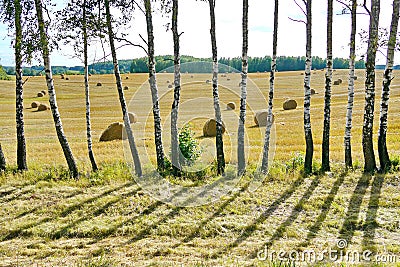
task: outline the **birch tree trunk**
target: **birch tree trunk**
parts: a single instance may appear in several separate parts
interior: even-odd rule
[[[0,145],[0,171],[5,171],[6,169],[6,160],[4,154],[2,150],[1,143]]]
[[[312,59],[311,55],[312,25],[312,21],[311,8],[312,0],[306,0],[306,13],[307,17],[306,28],[306,62],[305,66],[304,89],[305,93],[304,100],[304,126],[306,146],[306,153],[305,157],[304,170],[306,174],[310,174],[312,171],[313,147],[313,142],[311,126],[310,113],[311,92],[310,83],[311,73]]]
[[[387,57],[386,68],[384,73],[382,91],[380,113],[380,125],[378,135],[378,151],[381,171],[385,171],[390,168],[391,164],[389,157],[386,143],[386,139],[388,119],[388,111],[389,101],[390,87],[391,81],[393,78],[392,76],[394,56],[394,52],[396,44],[396,39],[399,17],[399,0],[393,0],[393,9],[389,40],[388,44]]]
[[[212,77],[213,85],[213,94],[214,106],[216,125],[216,140],[217,162],[217,174],[220,175],[224,174],[225,166],[225,161],[223,147],[222,124],[221,112],[220,107],[218,85],[218,63],[217,52],[215,18],[215,0],[209,0],[210,13],[211,23],[211,27],[210,31],[212,48],[213,72],[213,79]]]
[[[365,163],[364,168],[364,172],[373,173],[376,168],[376,164],[373,146],[373,124],[374,114],[375,92],[375,64],[378,41],[378,31],[380,7],[380,0],[371,0],[370,20],[369,33],[369,38],[367,54],[366,69],[365,94],[365,104],[363,126],[362,134],[363,132],[362,140],[363,152]]]
[[[124,124],[132,156],[134,163],[136,175],[140,177],[142,176],[142,171],[141,164],[139,156],[135,142],[132,129],[130,123],[125,99],[123,90],[121,77],[119,69],[115,46],[114,41],[113,29],[112,29],[110,9],[109,0],[105,0],[106,20],[108,31],[109,40],[113,62],[114,67],[114,71],[119,98],[123,116]]]
[[[279,1],[275,0],[274,19],[273,45],[273,52],[271,64],[270,83],[269,97],[268,110],[268,115],[265,135],[262,164],[261,169],[262,173],[267,174],[268,170],[269,151],[270,143],[270,136],[272,125],[273,108],[274,86],[274,82],[276,69],[277,47],[278,22]]]
[[[329,147],[330,137],[330,125],[331,103],[331,99],[332,77],[333,66],[332,45],[332,33],[333,11],[333,0],[328,0],[327,21],[327,70],[325,76],[325,95],[324,118],[323,138],[322,145],[322,171],[330,171],[330,151]]]
[[[351,139],[352,117],[354,98],[354,88],[355,66],[355,45],[356,23],[357,0],[352,0],[351,17],[351,25],[350,46],[349,67],[348,90],[348,100],[346,118],[346,124],[344,141],[345,149],[345,164],[347,168],[352,168]]]
[[[243,0],[243,6],[242,29],[243,38],[242,53],[242,61],[241,84],[241,95],[240,110],[238,132],[238,152],[237,156],[238,160],[238,175],[240,176],[244,174],[246,167],[244,147],[244,133],[245,129],[246,109],[247,87],[248,63],[248,54],[247,56],[248,48],[248,0]]]
[[[154,127],[154,133],[156,150],[157,158],[157,166],[159,171],[163,171],[165,169],[164,154],[163,146],[162,141],[162,133],[160,112],[158,91],[156,78],[156,74],[154,52],[154,39],[153,30],[152,15],[151,4],[150,0],[145,0],[146,21],[147,25],[148,43],[148,59],[149,81],[152,98],[153,107]]]
[[[179,40],[180,36],[178,32],[178,10],[179,12],[178,0],[173,0],[172,19],[172,27],[174,47],[174,100],[172,105],[171,116],[171,153],[173,169],[173,174],[176,176],[180,176],[181,172],[181,167],[179,157],[180,152],[179,145],[178,132],[178,128],[177,124],[180,98],[181,82],[181,76],[180,53],[180,47]]]
[[[23,90],[22,67],[22,42],[23,38],[21,20],[22,7],[19,0],[14,0],[15,20],[15,63],[16,85],[16,121],[17,143],[17,166],[18,170],[27,170],[26,151],[26,145],[24,133],[23,103]]]
[[[86,123],[87,141],[88,153],[92,168],[95,173],[98,169],[94,156],[92,148],[92,139],[91,128],[90,109],[90,105],[89,82],[88,59],[88,42],[87,27],[86,16],[87,4],[86,0],[84,0],[83,5],[82,12],[83,10],[82,23],[83,38],[84,46],[84,79],[85,91],[86,113]]]
[[[56,93],[54,87],[54,82],[52,76],[51,66],[50,61],[49,48],[43,13],[41,0],[35,0],[39,32],[40,36],[40,43],[43,56],[44,66],[49,97],[49,101],[56,130],[59,141],[61,146],[68,165],[71,176],[75,178],[79,178],[79,174],[76,163],[64,132],[60,115],[58,109],[56,98]]]

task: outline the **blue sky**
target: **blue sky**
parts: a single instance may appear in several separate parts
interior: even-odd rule
[[[179,29],[184,32],[181,38],[181,54],[199,57],[209,57],[211,53],[209,30],[209,11],[207,3],[187,0],[180,2]],[[241,55],[241,23],[242,1],[236,0],[216,0],[216,20],[218,57],[235,57]],[[250,0],[249,21],[249,56],[261,56],[270,55],[272,50],[273,0]],[[278,55],[301,56],[305,55],[305,28],[304,24],[291,21],[288,17],[302,19],[302,13],[292,0],[280,0],[279,34],[278,41]],[[326,1],[313,1],[313,42],[312,54],[321,57],[326,57]],[[350,15],[335,15],[334,20],[334,57],[348,57],[348,47],[350,31]],[[154,14],[154,20],[156,51],[157,55],[173,54],[172,32],[166,32],[164,25],[169,22],[158,14]],[[13,65],[13,53],[5,25],[0,25],[0,65]],[[130,31],[129,39],[134,42],[143,44],[138,35],[146,36],[145,18],[143,14],[137,12],[132,15],[134,19]],[[79,60],[72,58],[72,50],[68,47],[62,47],[62,51],[56,51],[52,53],[52,65],[64,65],[69,66],[82,65]],[[381,26],[389,27],[390,23],[392,6],[392,0],[381,0]],[[118,51],[118,59],[129,59],[144,56],[144,52],[140,48],[126,47]],[[92,61],[101,58],[102,51],[98,44],[90,48]],[[368,15],[358,15],[358,30],[368,28]],[[341,5],[334,2],[335,14],[341,13]],[[378,54],[378,64],[386,64],[383,56]],[[358,54],[362,54],[365,49],[358,49]],[[395,61],[400,64],[397,55]]]

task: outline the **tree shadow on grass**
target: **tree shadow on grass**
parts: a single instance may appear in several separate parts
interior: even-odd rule
[[[179,243],[172,246],[171,249],[174,249],[182,245],[191,241],[196,237],[199,235],[201,229],[208,223],[217,217],[224,211],[227,206],[237,198],[245,191],[246,191],[249,186],[251,181],[249,181],[237,191],[220,205],[218,208],[212,215],[205,219],[201,221],[197,227],[192,231],[180,242]],[[163,251],[161,251],[165,248],[161,248],[156,251],[153,255],[154,257],[163,255]]]
[[[320,230],[323,223],[326,219],[327,216],[329,212],[334,199],[337,194],[339,189],[343,183],[346,175],[342,173],[335,182],[323,204],[321,208],[321,212],[316,221],[313,225],[308,228],[308,233],[305,241],[304,241],[298,246],[299,248],[303,247],[307,247],[316,236]]]
[[[339,232],[339,240],[345,240],[348,245],[351,242],[356,230],[357,230],[361,227],[358,224],[358,219],[361,207],[362,201],[366,192],[366,191],[370,184],[371,176],[370,174],[363,174],[359,179],[355,189],[354,190],[350,200],[345,219],[341,228]]]
[[[123,194],[119,196],[115,199],[108,202],[98,209],[92,213],[82,217],[61,228],[61,229],[51,234],[50,237],[52,239],[58,239],[64,237],[66,238],[77,237],[76,235],[71,236],[69,232],[70,228],[71,229],[80,223],[91,219],[105,213],[108,208],[117,203],[123,199],[134,195],[141,189],[137,188],[129,192]]]
[[[308,200],[311,196],[319,184],[320,180],[321,180],[321,176],[315,176],[307,190],[306,190],[301,198],[294,207],[290,215],[276,230],[268,242],[264,243],[262,247],[260,249],[264,248],[265,247],[271,247],[275,241],[281,238],[285,232],[285,231],[289,225],[290,226],[297,218],[303,210],[303,206]],[[256,257],[259,250],[258,248],[257,250],[253,251],[249,256],[249,258],[256,258]]]
[[[80,209],[85,205],[93,202],[112,193],[121,189],[135,184],[136,183],[130,182],[114,188],[110,189],[94,197],[89,198],[79,203],[74,204],[70,206],[65,209],[57,216],[43,218],[35,222],[29,223],[25,225],[21,226],[16,229],[10,231],[7,235],[0,239],[0,241],[4,241],[13,239],[17,237],[24,236],[31,236],[31,233],[27,232],[27,230],[40,225],[48,222],[53,221],[60,217],[65,217],[74,211]]]
[[[220,255],[224,254],[231,249],[239,245],[254,233],[258,225],[263,223],[266,220],[277,210],[280,205],[293,195],[293,194],[298,188],[305,180],[305,177],[301,176],[296,180],[294,181],[290,188],[285,191],[279,198],[272,203],[266,211],[265,211],[257,218],[245,228],[240,236],[234,241],[219,251],[218,251],[212,255],[212,258],[216,258]]]
[[[373,252],[377,251],[376,247],[375,234],[376,230],[379,226],[377,222],[376,223],[377,214],[379,207],[379,198],[380,200],[382,185],[383,187],[384,176],[379,175],[375,176],[372,184],[370,197],[369,199],[368,208],[365,221],[363,226],[364,234],[362,242],[362,246],[364,251],[369,250]]]

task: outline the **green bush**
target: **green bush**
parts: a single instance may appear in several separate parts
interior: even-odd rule
[[[199,158],[201,154],[201,150],[200,146],[198,142],[194,137],[194,133],[191,128],[189,124],[187,124],[180,130],[179,135],[179,146],[181,153],[181,155],[180,162],[182,165],[186,165],[190,166],[194,164],[195,161]]]

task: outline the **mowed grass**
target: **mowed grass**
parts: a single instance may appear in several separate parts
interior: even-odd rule
[[[23,174],[8,172],[0,177],[0,266],[253,266],[280,266],[278,260],[258,260],[257,255],[268,247],[270,251],[301,251],[314,249],[318,252],[337,249],[337,241],[343,239],[348,243],[347,251],[361,253],[369,249],[376,255],[392,255],[392,262],[388,261],[381,265],[397,266],[400,261],[400,213],[399,172],[372,176],[363,175],[360,169],[348,173],[343,170],[343,135],[347,101],[346,70],[336,70],[333,77],[344,80],[342,85],[333,87],[331,145],[332,173],[302,177],[297,169],[291,169],[291,163],[298,158],[295,153],[304,151],[304,139],[302,119],[303,77],[300,72],[277,73],[274,111],[275,115],[275,156],[271,171],[259,188],[254,191],[247,190],[252,178],[257,177],[254,171],[262,149],[264,128],[254,127],[253,111],[268,107],[264,97],[268,94],[268,73],[250,74],[248,113],[246,125],[249,171],[238,187],[213,204],[192,208],[182,208],[166,205],[150,197],[135,182],[126,166],[122,141],[98,142],[101,132],[113,121],[123,121],[113,75],[91,76],[92,121],[95,156],[101,167],[99,173],[91,174],[86,147],[84,91],[81,76],[70,76],[68,82],[55,75],[57,98],[65,132],[83,175],[79,181],[69,179],[61,149],[57,140],[50,111],[38,112],[29,108],[31,101],[48,102],[47,97],[36,99],[36,93],[46,88],[44,77],[31,77],[25,85],[25,118],[29,171]],[[155,155],[153,142],[151,100],[146,74],[123,74],[123,83],[130,88],[125,93],[131,110],[139,116],[139,122],[133,126],[141,157],[148,173]],[[204,74],[183,74],[182,105],[179,124],[191,123],[197,139],[213,155],[213,138],[201,138],[203,122],[213,114],[211,85],[205,82],[211,76]],[[15,165],[15,154],[14,83],[1,81],[0,139],[10,167]],[[312,123],[315,147],[315,161],[319,163],[322,134],[324,71],[313,71],[312,86],[318,93],[312,97]],[[392,86],[389,119],[388,147],[391,155],[396,158],[400,154],[399,135],[400,84],[396,71]],[[363,71],[357,71],[353,140],[353,157],[362,167],[361,132],[364,100]],[[162,73],[157,76],[166,150],[168,155],[168,134],[169,114],[173,96],[168,86],[173,80],[172,75]],[[224,136],[228,161],[234,164],[236,159],[237,118],[238,110],[232,111],[223,110],[222,115],[227,126],[227,132]],[[229,74],[220,78],[222,110],[227,102],[239,103],[239,74]],[[283,111],[282,104],[287,97],[298,101],[298,109],[291,111]],[[380,91],[382,72],[377,72],[376,128],[378,124]],[[361,266],[380,264],[372,256],[372,261],[355,262]],[[101,88],[95,85],[101,81]],[[352,264],[343,260],[344,265]]]

